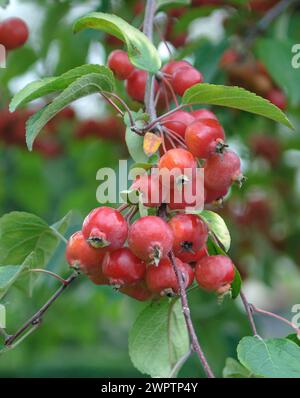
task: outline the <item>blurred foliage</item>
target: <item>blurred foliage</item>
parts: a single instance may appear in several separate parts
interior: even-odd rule
[[[289,316],[290,307],[299,298],[300,180],[300,112],[299,87],[290,76],[300,74],[287,64],[289,46],[300,41],[299,25],[300,12],[299,5],[279,16],[268,28],[262,37],[277,51],[276,42],[281,41],[285,57],[279,57],[277,53],[263,50],[264,46],[256,40],[255,53],[268,69],[276,63],[276,69],[269,71],[276,83],[284,92],[289,102],[287,112],[295,127],[295,133],[273,122],[248,114],[221,108],[214,109],[224,126],[229,143],[241,155],[247,180],[242,189],[234,187],[220,212],[226,220],[234,241],[230,253],[243,276],[251,285],[259,280],[265,284],[257,290],[258,300],[264,300],[266,291],[272,307]],[[116,293],[107,287],[97,287],[84,280],[71,288],[48,313],[43,326],[16,349],[0,358],[0,377],[127,377],[140,376],[130,362],[127,349],[128,331],[143,305]],[[38,151],[28,152],[24,147],[0,143],[0,203],[1,215],[13,210],[29,211],[38,215],[51,223],[73,209],[77,210],[67,236],[79,229],[84,215],[97,204],[95,196],[97,186],[96,173],[100,167],[117,167],[118,160],[127,156],[123,143],[92,137],[79,140],[74,137],[75,123],[66,122],[60,125],[58,136],[64,150],[55,157],[46,157]],[[108,53],[115,47],[115,42],[102,33],[87,31],[73,37],[72,24],[75,18],[89,11],[114,12],[136,26],[141,24],[141,15],[133,12],[136,1],[86,1],[83,8],[80,0],[60,2],[48,0],[22,0],[22,10],[26,5],[36,7],[37,17],[28,17],[29,27],[32,19],[32,36],[25,47],[8,54],[7,68],[0,70],[0,106],[4,109],[21,80],[27,74],[31,80],[38,77],[59,74],[90,60],[90,43],[100,43],[98,58],[102,56],[104,63]],[[241,337],[249,333],[248,323],[239,305],[229,300],[220,305],[216,301],[215,296],[194,290],[190,295],[192,312],[199,338],[217,375],[221,376],[225,357],[236,357],[235,348]],[[230,2],[222,2],[222,9],[227,10],[223,22],[216,18],[214,23],[224,26],[223,36],[217,40],[211,37],[196,37],[176,49],[175,57],[188,57],[204,75],[207,82],[224,84],[229,81],[227,71],[220,68],[220,61],[225,49],[231,46],[243,49],[244,37],[262,15],[249,11],[244,1],[235,2],[239,8],[233,8]],[[8,313],[8,330],[13,331],[43,304],[58,284],[45,276],[39,276],[33,297],[26,300],[16,288],[4,300]],[[210,16],[219,8],[215,6],[203,9],[199,6],[196,12],[190,12],[177,19],[177,30],[186,32],[197,17]],[[68,272],[64,256],[64,247],[62,243],[48,268],[65,276]],[[198,377],[202,371],[193,355],[183,367],[180,376]],[[268,140],[263,151],[253,139],[257,136],[270,137],[275,141],[276,153],[268,151],[270,145]],[[289,330],[260,322],[266,334],[280,334]],[[99,119],[109,112],[99,102]],[[0,19],[5,18],[12,5],[0,11]],[[13,9],[17,16],[22,16],[18,3]],[[206,22],[196,19],[197,26]]]

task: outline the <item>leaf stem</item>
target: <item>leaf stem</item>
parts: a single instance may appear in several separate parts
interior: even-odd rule
[[[251,304],[248,301],[245,295],[241,289],[240,291],[240,296],[247,314],[252,331],[252,332],[254,336],[258,336],[257,330],[253,316],[253,312]]]
[[[68,282],[57,274],[48,270],[42,269],[31,269],[30,272],[43,273],[44,273],[51,276],[56,279],[60,281],[62,284],[66,285]]]
[[[272,317],[285,323],[288,325],[300,336],[300,329],[298,328],[291,322],[285,318],[280,316],[276,314],[259,308],[252,304],[250,304],[252,312],[255,312],[263,314],[267,316]]]
[[[54,228],[55,227],[50,226],[51,229],[58,238],[61,239],[66,245],[68,242],[68,241],[59,231]]]
[[[7,337],[5,341],[5,346],[11,347],[16,340],[25,332],[31,327],[37,328],[41,323],[44,315],[50,307],[65,290],[79,275],[77,272],[72,273],[65,281],[66,283],[62,285],[46,303],[27,321],[18,329],[16,333]]]

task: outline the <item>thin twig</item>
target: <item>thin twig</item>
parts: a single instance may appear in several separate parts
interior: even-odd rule
[[[103,98],[123,117],[124,116],[124,112],[119,108],[115,102],[110,99],[107,95],[102,92],[100,93]]]
[[[261,34],[266,31],[270,24],[279,16],[290,6],[294,3],[296,3],[300,0],[282,0],[279,2],[266,13],[255,25],[248,33],[245,38],[244,43],[246,47],[250,47],[253,43],[257,36]]]
[[[168,378],[171,378],[176,377],[177,374],[180,369],[190,356],[192,352],[192,348],[191,348],[180,358],[179,359],[172,369],[169,375],[168,374]]]
[[[55,235],[60,239],[66,244],[68,243],[67,239],[57,230],[54,227],[50,226],[50,227]]]
[[[207,361],[203,351],[200,345],[191,319],[190,310],[188,303],[185,287],[185,283],[183,279],[183,276],[176,264],[175,257],[173,253],[174,252],[170,252],[169,257],[171,262],[179,284],[179,289],[182,307],[183,313],[187,327],[190,337],[193,350],[196,352],[208,378],[213,378],[215,377]]]
[[[20,327],[17,332],[10,336],[5,340],[5,345],[10,346],[25,332],[32,326],[37,328],[41,324],[43,316],[50,307],[56,300],[73,281],[77,278],[79,274],[75,271],[70,277],[65,280],[66,284],[62,285],[46,303],[42,306],[40,310],[35,313],[29,320],[25,322],[23,326]]]
[[[251,304],[248,301],[245,295],[241,289],[240,294],[240,296],[246,311],[249,321],[254,337],[258,335],[254,319],[253,317],[252,308]]]
[[[291,322],[285,318],[280,316],[276,314],[259,308],[252,304],[250,304],[252,312],[254,311],[255,312],[263,314],[267,316],[272,317],[285,323],[289,326],[300,336],[300,329],[298,328]]]

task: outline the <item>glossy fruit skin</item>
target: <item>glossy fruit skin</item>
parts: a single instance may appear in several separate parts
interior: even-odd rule
[[[164,65],[161,70],[164,73],[171,76],[175,73],[175,71],[183,67],[188,67],[192,68],[192,66],[189,62],[182,60],[180,61],[171,61]]]
[[[197,166],[196,160],[192,154],[188,151],[184,149],[180,148],[174,148],[166,152],[160,159],[158,165],[159,170],[166,169],[170,171],[177,169],[183,174],[185,169],[195,170]]]
[[[240,158],[238,156],[235,152],[229,150],[219,154],[215,154],[209,157],[206,161],[204,165],[204,180],[205,188],[209,191],[226,192],[232,183],[234,181],[238,179],[241,174],[240,170],[241,166]]]
[[[140,218],[131,225],[128,236],[128,241],[129,247],[137,257],[147,262],[154,263],[166,256],[172,248],[173,242],[173,234],[171,229],[165,221],[156,216],[146,216]]]
[[[116,50],[112,52],[111,53],[108,58],[108,66],[114,73],[117,79],[122,80],[128,79],[131,74],[134,70],[134,66],[131,63],[126,52],[122,50]]]
[[[173,74],[172,83],[175,93],[179,95],[179,96],[183,96],[184,92],[189,88],[193,86],[198,83],[202,83],[204,80],[202,74],[194,68],[190,68],[184,67],[186,68],[180,68]]]
[[[187,252],[183,252],[177,255],[177,259],[178,258],[185,263],[194,264],[200,260],[201,259],[208,256],[208,253],[206,245],[199,250],[194,253]]]
[[[211,111],[207,109],[198,109],[193,111],[189,114],[192,115],[196,120],[209,119],[213,119],[218,121],[218,119],[216,115]]]
[[[228,194],[229,187],[225,188],[226,189],[217,190],[207,189],[209,188],[205,187],[205,204],[211,203],[217,201],[221,199]]]
[[[89,213],[83,223],[82,232],[85,239],[88,240],[89,244],[97,248],[106,247],[106,249],[110,251],[118,249],[122,247],[127,239],[128,231],[128,225],[122,214],[115,209],[106,206],[102,207],[96,208]]]
[[[81,271],[89,276],[94,275],[101,271],[102,264],[105,252],[91,247],[86,241],[81,231],[78,231],[72,235],[68,241],[65,254],[67,261],[72,268],[77,268]]]
[[[185,136],[185,131],[188,126],[195,121],[194,117],[188,112],[180,110],[179,110],[166,117],[162,120],[162,124],[167,128],[181,136],[183,139]]]
[[[180,213],[172,217],[168,224],[172,230],[174,238],[173,249],[175,256],[180,258],[181,253],[185,253],[194,254],[204,246],[207,240],[208,236],[208,229],[207,225],[201,218],[196,215],[192,214],[182,214]]]
[[[179,286],[175,272],[169,258],[164,258],[159,262],[158,266],[152,265],[147,268],[146,279],[146,283],[149,289],[155,293],[163,295],[173,292],[173,293],[177,294],[179,290]],[[183,262],[177,258],[175,258],[176,264],[180,271],[183,273],[185,281],[185,286],[186,288],[192,284],[194,277],[194,272],[192,268],[187,264]]]
[[[126,89],[127,93],[132,99],[136,101],[143,102],[145,94],[147,78],[147,72],[143,70],[134,70],[126,82]]]
[[[215,255],[202,258],[201,260],[197,262],[195,270],[195,277],[200,287],[208,291],[216,291],[226,285],[232,283],[235,275],[234,265],[229,257],[221,255]]]
[[[152,174],[146,175],[141,176],[137,179],[136,179],[129,189],[133,190],[137,190],[141,193],[142,197],[143,203],[146,207],[156,207],[160,205],[163,201],[163,190],[159,175],[157,174]]]
[[[7,50],[12,50],[20,47],[24,45],[28,38],[29,34],[28,28],[26,23],[22,19],[18,18],[9,18],[0,23],[0,44],[4,45]]]
[[[189,150],[194,156],[202,159],[206,159],[212,154],[216,151],[216,147],[219,142],[223,142],[225,138],[225,134],[223,128],[217,120],[211,119],[201,119],[203,120],[198,120],[188,126],[185,132],[185,141]]]
[[[287,101],[286,97],[283,92],[279,89],[273,88],[275,89],[270,90],[267,95],[266,98],[272,103],[282,110],[285,110],[287,106]]]
[[[132,253],[130,249],[126,247],[117,250],[106,254],[103,261],[102,267],[103,273],[109,280],[110,284],[119,285],[133,284],[141,280],[145,276],[146,270],[146,264]]]
[[[149,290],[144,280],[137,282],[136,284],[124,286],[119,289],[120,292],[139,301],[143,301],[142,302],[150,300],[154,298],[155,294]]]

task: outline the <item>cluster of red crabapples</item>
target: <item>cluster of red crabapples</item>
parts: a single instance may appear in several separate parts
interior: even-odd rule
[[[100,207],[91,211],[85,219],[81,230],[72,235],[68,242],[66,250],[66,258],[71,267],[85,273],[92,282],[99,285],[112,285],[121,292],[141,301],[145,301],[167,295],[172,296],[178,294],[180,288],[172,260],[169,255],[172,250],[174,254],[173,260],[186,288],[192,284],[195,278],[199,286],[208,291],[223,293],[229,289],[234,277],[234,266],[229,258],[221,255],[211,256],[207,254],[206,243],[208,236],[207,224],[198,216],[193,214],[176,214],[167,221],[157,216],[143,216],[130,224],[120,211],[109,207]]]
[[[18,48],[24,45],[28,39],[29,33],[27,25],[22,19],[15,17],[6,19],[0,23],[0,43],[8,50],[13,50]]]

